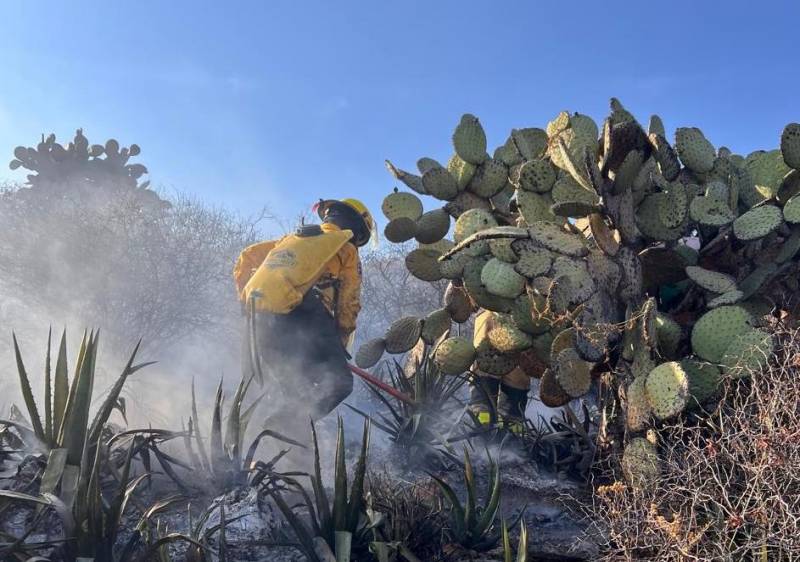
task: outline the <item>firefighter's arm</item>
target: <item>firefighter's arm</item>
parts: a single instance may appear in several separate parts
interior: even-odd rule
[[[356,328],[356,320],[361,308],[360,300],[361,278],[361,267],[358,252],[352,244],[346,244],[338,254],[342,264],[339,276],[339,284],[337,308],[336,314],[338,325],[343,341],[347,341]]]
[[[271,249],[275,246],[275,241],[266,241],[249,246],[241,252],[234,267],[233,274],[239,295],[241,296],[243,289],[255,271],[262,263]]]

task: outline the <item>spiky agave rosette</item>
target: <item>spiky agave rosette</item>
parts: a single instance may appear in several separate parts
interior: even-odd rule
[[[562,112],[542,128],[516,128],[491,155],[487,153],[486,135],[477,117],[464,114],[452,136],[454,153],[446,166],[429,157],[418,160],[418,174],[402,170],[387,160],[388,170],[411,191],[443,201],[442,208],[425,211],[421,199],[413,193],[390,193],[384,204],[391,232],[402,230],[404,241],[416,236],[421,243],[405,262],[412,274],[425,281],[449,280],[443,309],[459,324],[483,308],[496,312],[497,326],[477,351],[465,338],[452,337],[439,342],[438,360],[445,373],[464,372],[473,358],[491,367],[533,359],[547,367],[539,386],[543,403],[556,406],[590,391],[593,379],[606,372],[621,392],[628,441],[640,437],[660,423],[713,400],[724,373],[740,379],[757,373],[769,359],[774,341],[759,326],[765,317],[799,291],[797,255],[800,242],[800,124],[789,124],[780,137],[780,149],[740,156],[721,146],[718,150],[697,127],[677,127],[672,145],[660,117],[652,116],[647,130],[614,98],[610,114],[600,127],[585,114]],[[394,324],[386,338],[389,353],[409,350],[427,330],[407,318],[401,335]],[[453,242],[447,241],[444,216],[454,217]]]

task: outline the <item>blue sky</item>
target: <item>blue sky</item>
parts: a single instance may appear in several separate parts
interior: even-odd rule
[[[114,136],[124,144],[139,143],[154,186],[181,190],[246,213],[266,204],[277,214],[291,218],[320,197],[359,197],[376,209],[394,182],[382,165],[385,157],[410,170],[419,156],[448,159],[450,133],[463,112],[478,114],[487,131],[491,148],[503,142],[512,127],[542,126],[561,110],[580,111],[602,120],[610,97],[615,95],[644,122],[653,111],[661,115],[669,131],[683,125],[698,125],[716,145],[724,144],[739,152],[776,147],[784,124],[800,120],[799,1],[562,2],[453,0],[392,2],[360,1],[157,1],[117,2],[5,0],[0,18],[0,179],[25,179],[5,166],[16,144],[34,145],[43,131],[66,141],[81,126],[93,143]]]

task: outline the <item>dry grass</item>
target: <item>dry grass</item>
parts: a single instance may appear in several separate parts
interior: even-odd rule
[[[605,560],[745,560],[768,561],[800,559],[800,338],[800,330],[777,332],[778,348],[766,372],[754,374],[749,380],[726,382],[723,399],[714,410],[662,427],[658,437],[662,468],[661,480],[649,488],[637,491],[619,482],[597,488],[592,514],[606,529],[608,540]],[[606,482],[615,481],[605,474]]]

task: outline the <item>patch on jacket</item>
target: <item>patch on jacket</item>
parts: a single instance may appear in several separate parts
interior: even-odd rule
[[[268,256],[264,263],[267,268],[272,269],[291,267],[297,266],[297,257],[294,251],[286,249],[271,252]]]

